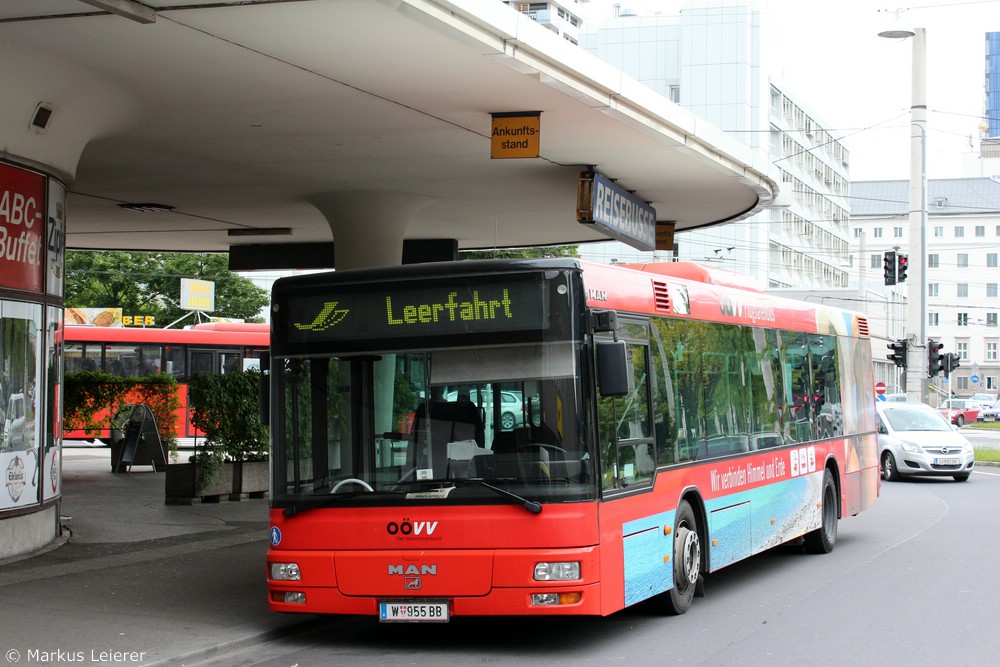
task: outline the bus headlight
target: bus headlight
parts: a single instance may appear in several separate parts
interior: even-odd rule
[[[534,580],[539,581],[568,581],[579,580],[581,569],[580,562],[539,562],[534,567]]]
[[[296,563],[279,563],[275,562],[270,564],[270,578],[274,580],[297,581],[301,579],[299,567]]]

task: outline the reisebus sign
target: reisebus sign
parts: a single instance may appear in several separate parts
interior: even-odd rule
[[[37,173],[0,163],[0,286],[36,292],[41,292],[43,285],[43,273],[45,222],[45,177]]]
[[[656,249],[656,212],[653,207],[639,199],[610,180],[596,173],[585,172],[581,174],[578,195],[577,218],[579,223],[592,225],[606,235],[623,242],[639,250],[652,251]]]

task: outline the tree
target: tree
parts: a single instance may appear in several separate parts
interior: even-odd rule
[[[574,245],[567,246],[536,247],[528,248],[503,248],[491,250],[471,251],[461,251],[461,260],[484,259],[524,259],[558,257],[579,257],[578,248]]]
[[[180,308],[180,280],[186,278],[213,281],[215,285],[215,310],[210,314],[220,317],[238,318],[250,321],[261,321],[260,312],[269,302],[269,293],[249,280],[229,271],[227,254],[213,254],[98,251],[68,251],[66,258],[66,307],[121,308],[128,315],[153,315],[161,326],[177,320],[189,312]]]

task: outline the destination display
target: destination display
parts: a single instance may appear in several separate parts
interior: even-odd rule
[[[287,308],[287,339],[289,343],[303,342],[406,338],[469,333],[491,333],[543,329],[548,325],[549,309],[542,278],[491,278],[488,283],[479,278],[474,282],[427,285],[354,285],[332,286],[325,294],[296,295],[281,307]]]

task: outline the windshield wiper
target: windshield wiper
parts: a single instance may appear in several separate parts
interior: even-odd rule
[[[341,500],[352,498],[358,495],[357,491],[350,493],[341,493],[323,496],[306,502],[298,503],[285,507],[281,513],[286,517],[292,517],[302,512],[327,506]]]
[[[480,478],[454,478],[448,479],[412,480],[405,483],[422,486],[437,484],[451,484],[455,486],[466,486],[473,485],[483,487],[523,507],[531,513],[537,514],[542,511],[541,503],[523,497],[510,491],[493,485]],[[283,509],[282,514],[286,517],[291,517],[308,510],[324,507],[343,499],[356,497],[357,493],[331,495],[288,506]]]
[[[484,487],[503,497],[513,501],[532,513],[539,514],[542,510],[542,506],[539,502],[527,499],[505,489],[490,484],[481,478],[461,478],[452,480],[460,485],[468,485],[472,484]]]

